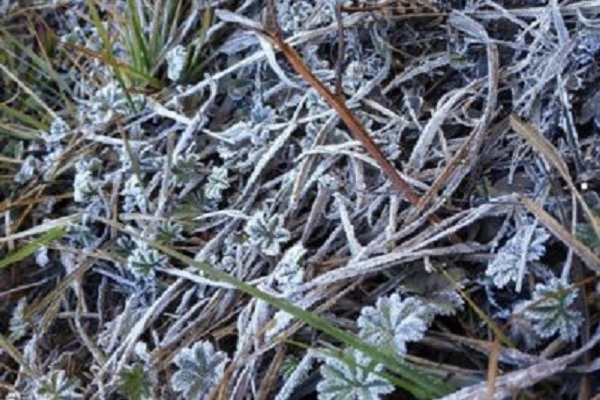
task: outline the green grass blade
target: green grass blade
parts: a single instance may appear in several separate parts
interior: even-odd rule
[[[146,242],[153,247],[167,255],[185,264],[194,266],[208,278],[228,284],[253,297],[264,301],[276,308],[284,311],[314,328],[365,354],[373,360],[384,365],[402,378],[394,381],[397,385],[421,398],[436,398],[453,391],[452,387],[435,377],[420,370],[416,367],[409,365],[406,361],[402,361],[391,355],[383,353],[376,347],[366,343],[355,335],[337,328],[326,319],[296,306],[284,299],[274,297],[267,293],[205,263],[198,262],[187,256],[166,246],[146,239],[141,236],[127,230],[121,224],[102,218],[97,218],[106,224],[114,227],[124,233]]]
[[[67,231],[66,227],[62,226],[49,231],[37,239],[34,240],[0,260],[0,270],[22,260],[35,253],[39,248],[47,245],[54,241],[63,237]]]
[[[33,117],[13,108],[6,105],[0,103],[0,111],[8,116],[9,116],[30,127],[45,131],[49,128],[48,124],[42,122]]]
[[[127,20],[129,26],[127,28],[131,29],[132,38],[130,38],[131,42],[131,49],[137,56],[136,58],[141,62],[144,71],[149,72],[152,67],[147,45],[144,36],[143,30],[140,23],[140,19],[135,6],[132,0],[127,0],[128,10],[128,16]]]
[[[115,77],[121,86],[124,92],[130,106],[133,111],[138,111],[128,91],[120,69],[114,65],[117,65],[114,54],[111,42],[107,32],[103,25],[93,0],[86,0],[92,17],[92,21],[101,39],[108,59],[113,67]]]

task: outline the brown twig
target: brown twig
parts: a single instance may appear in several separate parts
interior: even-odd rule
[[[344,102],[328,89],[310,70],[299,55],[292,46],[285,42],[273,17],[270,20],[273,25],[271,30],[261,32],[277,45],[288,61],[297,73],[301,75],[310,86],[316,90],[333,109],[337,112],[352,134],[363,145],[367,151],[376,161],[392,184],[405,198],[409,202],[414,205],[419,204],[420,198],[400,175],[392,164],[385,156],[364,127],[357,119]],[[272,14],[276,12],[275,4],[270,0],[269,10]],[[434,223],[439,223],[440,219],[437,216],[433,215],[428,218]]]
[[[342,11],[341,13],[342,4],[337,2],[335,10],[335,15],[338,31],[337,35],[338,43],[336,66],[336,95],[339,99],[343,101],[343,94],[342,90],[343,76],[342,72],[345,50],[344,32],[344,28],[342,20]]]

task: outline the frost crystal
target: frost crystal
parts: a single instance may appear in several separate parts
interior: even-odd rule
[[[528,301],[519,301],[514,306],[512,312],[513,316],[510,321],[509,334],[517,343],[521,343],[529,350],[534,348],[540,343],[540,336],[538,335],[533,327],[532,321],[524,315],[528,305]]]
[[[80,203],[87,203],[91,201],[98,192],[99,183],[93,176],[89,168],[89,164],[80,162],[76,166],[77,171],[75,175],[73,186],[74,188],[74,201]]]
[[[41,246],[36,250],[35,255],[35,259],[38,266],[43,267],[47,266],[49,263],[48,248],[45,246]]]
[[[64,138],[66,137],[70,129],[69,127],[63,119],[59,117],[60,118],[55,118],[51,124],[49,132],[42,134],[42,136],[46,142],[51,144],[58,143]]]
[[[516,233],[499,251],[493,260],[488,266],[486,271],[486,275],[492,277],[493,282],[498,288],[502,288],[510,282],[517,282],[519,278],[519,265],[523,252],[526,252],[525,258],[526,262],[531,262],[539,260],[545,254],[545,243],[550,236],[544,228],[525,225],[518,229]],[[533,234],[529,229],[534,229]]]
[[[172,172],[175,184],[178,186],[181,186],[193,179],[197,173],[197,168],[200,163],[200,160],[198,155],[191,153],[177,156],[173,163]]]
[[[547,338],[559,333],[562,339],[566,341],[572,341],[576,339],[579,333],[579,328],[583,320],[580,312],[574,309],[578,293],[577,289],[570,288],[558,278],[554,278],[547,284],[540,283],[536,285],[532,298],[528,305],[525,317],[532,321],[533,326],[536,332],[543,338]]]
[[[268,219],[264,212],[256,212],[247,223],[244,230],[249,237],[249,242],[254,246],[258,247],[265,255],[274,256],[280,254],[280,246],[291,238],[288,230],[284,228],[284,221],[283,216],[277,214]]]
[[[131,212],[138,208],[145,211],[146,205],[146,200],[143,188],[138,179],[137,175],[132,175],[126,182],[123,189],[121,193],[125,198],[123,207],[126,212]]]
[[[317,386],[319,400],[370,400],[379,399],[380,395],[384,395],[393,392],[394,388],[388,381],[382,378],[375,373],[382,371],[383,367],[375,363],[357,351],[345,351],[345,356],[349,359],[348,363],[332,357],[327,357],[325,364],[321,366],[320,370],[323,378]]]
[[[207,184],[205,188],[205,195],[206,199],[210,200],[217,201],[221,200],[222,192],[228,188],[229,188],[228,177],[228,172],[226,168],[220,167],[213,167],[211,174],[208,178]]]
[[[306,252],[306,249],[300,244],[296,244],[285,252],[285,253],[275,270],[274,275],[275,284],[282,293],[287,294],[303,282],[304,276],[304,272],[300,266],[299,262]]]
[[[26,298],[22,297],[18,302],[11,316],[9,324],[10,338],[15,341],[20,339],[24,337],[29,329],[29,323],[26,321],[25,316]]]
[[[35,399],[40,400],[69,400],[82,399],[83,397],[78,391],[75,383],[70,381],[63,370],[55,370],[40,378],[38,382],[36,382]]]
[[[198,400],[203,399],[216,384],[220,381],[223,376],[225,367],[229,359],[225,353],[220,351],[216,351],[210,342],[200,342],[195,344],[192,348],[185,348],[181,350],[175,358],[174,362],[179,369],[171,378],[171,385],[174,391],[181,392],[186,400]]]
[[[18,183],[24,183],[32,179],[35,173],[39,169],[41,165],[40,161],[36,158],[30,154],[23,162],[20,169],[14,176],[14,181]]]
[[[127,266],[132,273],[137,277],[153,277],[155,273],[155,268],[160,267],[167,267],[168,258],[156,250],[149,247],[147,243],[143,242],[139,242],[136,249],[133,250],[127,261]]]
[[[188,54],[188,53],[185,47],[181,45],[177,45],[172,49],[167,52],[166,57],[167,62],[168,66],[167,74],[168,78],[172,81],[176,81],[180,79],[181,75],[184,70]]]
[[[183,226],[180,222],[171,220],[162,221],[157,230],[156,240],[161,243],[167,244],[171,244],[179,240],[183,240]]]
[[[372,344],[378,346],[384,346],[400,355],[406,354],[406,343],[410,341],[417,341],[422,339],[431,321],[431,310],[424,302],[416,298],[407,298],[403,300],[395,293],[388,297],[379,297],[375,307],[368,306],[363,308],[357,322],[360,329],[360,336]]]
[[[105,124],[112,120],[116,113],[126,115],[129,110],[127,102],[127,98],[123,90],[115,83],[111,82],[96,92],[95,96],[89,101],[89,114],[94,124]]]

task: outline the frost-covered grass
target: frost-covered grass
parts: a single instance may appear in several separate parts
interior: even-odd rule
[[[600,238],[600,3],[593,0],[406,0],[402,1],[280,0],[79,0],[0,2],[0,315],[0,397],[12,399],[266,399],[507,398],[591,398],[600,392],[598,373]]]

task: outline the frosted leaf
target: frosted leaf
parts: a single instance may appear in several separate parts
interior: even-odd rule
[[[384,346],[400,355],[406,354],[406,343],[412,341],[418,341],[422,339],[431,321],[431,315],[429,306],[419,299],[412,296],[403,300],[395,293],[388,297],[379,297],[375,307],[368,306],[363,308],[357,322],[360,329],[359,335],[370,343],[377,346]]]
[[[513,316],[510,320],[509,329],[510,336],[518,343],[523,343],[526,349],[533,349],[540,343],[540,336],[536,333],[531,320],[524,315],[525,310],[527,309],[528,303],[527,301],[520,301],[515,304],[512,312]]]
[[[48,373],[37,381],[34,395],[36,400],[68,400],[83,399],[83,395],[78,392],[77,384],[69,380],[63,370],[56,370]]]
[[[144,367],[139,363],[136,363],[132,365],[125,367],[119,374],[118,384],[120,393],[130,400],[142,400],[151,399],[151,389],[152,383],[147,375]]]
[[[183,226],[180,222],[172,220],[161,221],[157,229],[156,240],[160,243],[168,244],[172,244],[176,241],[184,239],[183,234]]]
[[[179,80],[185,67],[187,58],[188,56],[188,52],[185,47],[181,45],[177,45],[166,53],[166,60],[168,65],[167,74],[168,78],[172,81],[176,81]]]
[[[543,338],[547,338],[559,333],[562,339],[566,341],[574,341],[579,334],[579,329],[583,319],[581,313],[575,309],[575,304],[578,294],[578,289],[572,288],[557,278],[552,278],[548,284],[541,283],[537,284],[533,293],[532,300],[528,303],[525,317],[531,321],[536,332]]]
[[[208,178],[208,181],[206,185],[204,190],[206,198],[212,200],[220,200],[222,196],[222,192],[228,188],[229,188],[228,175],[228,170],[223,167],[213,167],[212,171]]]
[[[124,187],[120,193],[125,197],[123,207],[126,212],[131,212],[138,208],[141,210],[145,210],[146,206],[146,200],[142,186],[139,181],[137,175],[132,175],[125,183]]]
[[[96,194],[98,190],[98,184],[97,180],[93,178],[91,171],[88,169],[78,169],[75,175],[73,183],[74,192],[73,197],[75,202],[81,203],[85,203],[89,202],[93,199]]]
[[[181,186],[195,178],[197,174],[197,169],[200,163],[200,159],[198,155],[191,153],[189,154],[183,154],[177,156],[173,163],[172,169],[172,173],[174,181],[177,186]]]
[[[111,121],[114,117],[115,113],[122,114],[126,114],[128,110],[127,100],[125,95],[121,88],[115,83],[111,82],[97,91],[94,97],[90,100],[89,107],[89,116],[94,124],[105,124]]]
[[[48,133],[43,133],[42,136],[44,140],[48,143],[52,144],[60,142],[64,138],[66,137],[69,132],[70,128],[62,118],[58,117],[53,120]]]
[[[22,297],[18,302],[12,313],[9,324],[10,338],[14,341],[18,340],[24,337],[27,333],[30,327],[30,325],[25,318],[26,297]]]
[[[394,391],[394,387],[386,380],[375,373],[383,370],[382,366],[372,361],[357,351],[353,350],[347,350],[344,354],[349,359],[348,363],[332,357],[327,357],[325,363],[320,368],[322,379],[317,386],[319,400],[371,400],[380,399],[382,395],[388,394]]]
[[[167,267],[168,258],[156,250],[150,247],[144,242],[139,242],[136,249],[133,250],[131,254],[127,259],[127,268],[137,277],[153,277],[155,273],[155,268],[160,267]]]
[[[519,263],[521,259],[522,252],[526,251],[526,262],[538,261],[545,254],[545,243],[550,237],[546,230],[540,227],[535,227],[528,245],[523,245],[529,235],[528,230],[532,226],[525,225],[518,229],[514,236],[499,250],[492,262],[488,264],[486,271],[486,275],[491,277],[494,283],[498,288],[502,288],[511,282],[517,282],[519,278]],[[526,269],[525,273],[529,273]]]
[[[181,392],[185,400],[199,400],[204,398],[216,384],[220,381],[223,376],[225,367],[229,359],[225,353],[220,351],[215,351],[211,343],[206,341],[197,343],[191,348],[185,348],[180,351],[175,358],[174,362],[179,369],[171,378],[171,385],[174,391]]]
[[[304,270],[300,267],[299,262],[306,252],[306,250],[300,242],[287,250],[274,271],[274,278],[275,284],[279,291],[286,294],[302,283],[304,278]]]
[[[36,250],[35,255],[35,259],[38,266],[43,267],[47,266],[49,263],[48,248],[45,246],[41,246]]]
[[[41,167],[41,163],[38,159],[31,155],[29,155],[23,162],[20,169],[14,176],[14,181],[18,183],[24,183],[32,179],[34,175]]]
[[[267,341],[270,341],[288,327],[294,320],[294,316],[284,311],[280,310],[275,313],[273,317],[272,322],[265,333],[265,337]]]
[[[267,219],[265,213],[261,211],[253,215],[247,223],[244,229],[245,233],[249,236],[249,240],[250,244],[259,248],[265,255],[272,256],[280,255],[281,249],[281,245],[287,242],[290,238],[290,233],[284,226],[284,221],[283,216],[276,214]]]
[[[346,69],[346,73],[343,80],[343,89],[346,94],[353,94],[358,91],[361,85],[366,84],[365,73],[365,67],[363,63],[358,61],[352,61]]]

